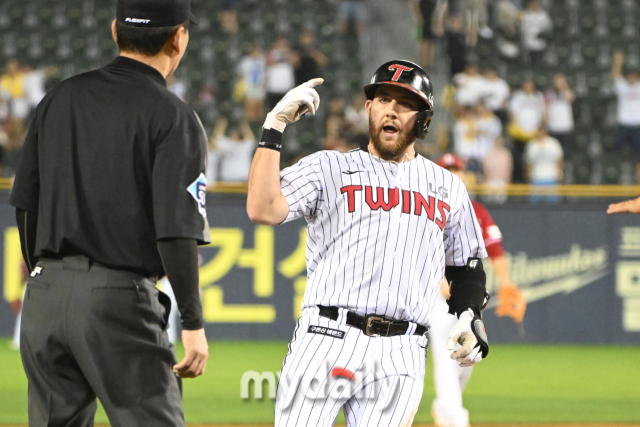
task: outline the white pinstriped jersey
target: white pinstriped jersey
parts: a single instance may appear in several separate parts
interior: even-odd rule
[[[347,152],[321,151],[302,159],[296,164],[281,171],[281,189],[289,204],[290,210],[285,222],[304,216],[307,222],[307,284],[302,308],[319,305],[343,307],[361,314],[376,314],[429,326],[431,307],[444,275],[445,265],[464,266],[469,257],[486,258],[486,254],[481,231],[464,185],[457,177],[420,155],[410,161],[401,163],[387,162],[360,149]]]

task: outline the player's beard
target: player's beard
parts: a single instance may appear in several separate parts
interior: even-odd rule
[[[392,159],[396,158],[409,146],[416,140],[413,129],[407,136],[403,129],[398,129],[396,140],[388,143],[382,142],[381,135],[383,131],[383,126],[376,127],[370,116],[369,119],[369,130],[371,143],[382,159]]]

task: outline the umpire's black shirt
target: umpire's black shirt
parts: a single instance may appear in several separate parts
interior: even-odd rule
[[[205,209],[206,136],[197,115],[183,102],[167,89],[165,79],[155,68],[129,58],[119,57],[106,67],[67,79],[52,90],[38,106],[26,138],[10,201],[16,208],[39,213],[35,256],[57,258],[69,255],[82,255],[107,266],[132,270],[147,276],[162,276],[164,271],[156,240],[167,238],[190,238],[202,243],[209,243],[209,232]]]

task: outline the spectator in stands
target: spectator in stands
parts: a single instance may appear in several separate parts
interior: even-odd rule
[[[472,106],[477,104],[483,97],[485,90],[485,79],[479,72],[478,65],[471,63],[465,66],[464,72],[454,75],[453,80],[456,87],[455,102],[459,105]]]
[[[520,51],[518,40],[518,23],[522,18],[523,14],[520,8],[511,0],[499,0],[495,8],[495,29],[498,37],[496,41],[499,52],[505,57],[511,59],[515,58],[519,55]]]
[[[266,111],[271,110],[287,92],[295,86],[295,77],[293,63],[296,55],[290,50],[287,39],[283,36],[279,36],[275,41],[271,50],[267,53],[266,70]]]
[[[530,141],[527,146],[525,155],[527,167],[527,176],[530,183],[535,186],[555,186],[563,179],[563,153],[561,145],[558,140],[548,135],[545,125],[541,125],[535,138]],[[534,194],[531,198],[532,201],[537,201],[543,199],[554,202],[560,201],[557,195],[550,195],[543,197]]]
[[[31,110],[34,110],[46,94],[46,85],[47,79],[59,73],[59,68],[55,66],[50,66],[33,70],[29,65],[24,64],[23,68],[24,78],[23,85],[25,96]]]
[[[326,121],[326,128],[325,135],[331,139],[341,139],[346,126],[345,118],[344,105],[342,98],[336,97],[331,100],[329,107],[329,115]]]
[[[341,0],[338,10],[339,28],[339,32],[342,34],[347,33],[349,22],[355,22],[358,34],[363,34],[366,27],[366,24],[368,13],[365,0]]]
[[[197,107],[197,111],[212,111],[216,105],[216,99],[215,90],[213,82],[209,81],[205,81],[202,86],[198,95],[196,109]]]
[[[506,200],[505,188],[511,181],[513,165],[513,158],[511,153],[504,145],[504,138],[498,137],[495,141],[494,146],[486,155],[483,162],[483,170],[484,180],[487,186],[491,188],[491,194],[489,199],[498,203],[504,203]]]
[[[300,34],[299,41],[299,45],[296,50],[296,55],[294,60],[295,72],[295,85],[297,86],[321,75],[321,68],[327,64],[328,60],[326,56],[315,46],[315,34],[310,30],[305,30]]]
[[[243,57],[239,64],[237,72],[239,80],[238,84],[242,85],[245,113],[245,118],[250,122],[255,122],[263,119],[263,109],[265,98],[266,60],[265,56],[258,45],[254,44],[251,48],[249,54]]]
[[[24,80],[25,74],[23,66],[15,59],[8,59],[5,69],[5,72],[0,79],[0,95],[4,101],[8,105],[9,117],[11,121],[10,145],[15,145],[17,135],[22,135],[25,127],[24,122],[30,111],[29,102],[24,90]]]
[[[365,107],[366,99],[362,93],[356,93],[353,97],[350,105],[345,108],[345,116],[346,126],[345,135],[350,144],[363,148],[367,146],[369,142],[369,118]]]
[[[565,159],[569,159],[571,155],[574,127],[573,109],[572,107],[575,97],[567,82],[566,77],[562,74],[556,74],[553,79],[553,87],[546,92],[545,97],[547,108],[547,128],[550,136],[558,140],[562,147]]]
[[[243,120],[238,128],[234,127],[230,128],[227,136],[224,135],[228,125],[228,120],[223,117],[218,120],[211,135],[213,148],[217,150],[220,156],[219,163],[219,181],[228,182],[247,182],[251,163],[254,151],[257,147],[257,141],[247,121]]]
[[[524,168],[524,158],[525,144],[535,137],[544,119],[546,107],[543,94],[536,90],[535,85],[532,79],[527,79],[523,82],[522,89],[515,92],[510,99],[508,108],[510,118],[508,128],[508,133],[512,141],[513,167],[513,174],[512,181],[515,183],[525,183]]]
[[[449,15],[445,20],[445,36],[447,43],[447,52],[450,62],[450,76],[452,77],[459,73],[463,72],[466,66],[467,56],[466,33],[464,27],[464,22],[462,16],[456,15]]]
[[[523,46],[528,55],[529,64],[536,66],[542,64],[543,57],[547,46],[546,38],[548,37],[552,29],[552,22],[550,16],[541,6],[539,0],[530,0],[522,16],[521,23],[521,30]]]
[[[188,88],[186,83],[183,79],[178,79],[175,75],[171,75],[166,78],[167,88],[173,93],[181,100],[186,103],[186,97]]]
[[[505,127],[508,121],[507,103],[510,93],[510,89],[506,81],[498,76],[494,69],[489,68],[484,71],[484,84],[483,97],[485,104],[498,118],[502,126]]]
[[[482,150],[480,146],[480,141],[478,138],[477,119],[475,107],[471,106],[459,106],[455,108],[457,117],[453,129],[453,140],[454,144],[453,151],[457,155],[467,164],[467,168],[474,172],[478,172],[478,167],[473,167],[481,157]]]
[[[483,161],[489,151],[493,149],[495,145],[495,141],[502,136],[502,126],[500,121],[492,111],[487,107],[483,101],[479,101],[475,108],[476,134],[478,145],[477,159]]]
[[[208,141],[207,165],[206,174],[207,182],[211,185],[219,180],[220,152],[218,148],[217,141],[218,137],[214,137],[216,130],[215,127]],[[217,122],[216,125],[217,126],[219,122]]]
[[[618,100],[617,116],[618,130],[616,136],[616,149],[622,149],[629,145],[636,153],[640,152],[640,72],[637,68],[627,67],[624,77],[622,72],[625,60],[624,56],[622,52],[616,52],[613,57],[612,74],[614,81],[615,92]]]
[[[221,0],[220,11],[218,15],[219,20],[222,30],[230,34],[237,34],[238,32],[237,12],[239,5],[239,0]]]
[[[430,68],[434,60],[436,44],[437,38],[443,35],[444,31],[443,22],[445,5],[447,1],[439,0],[410,0],[410,6],[412,10],[412,15],[416,24],[419,25],[419,41],[418,50],[419,63],[426,69]]]
[[[486,38],[491,38],[493,34],[492,30],[488,26],[487,4],[485,0],[459,0],[459,5],[461,13],[464,18],[464,25],[466,32],[466,45],[472,47],[477,44],[477,40],[478,34]]]

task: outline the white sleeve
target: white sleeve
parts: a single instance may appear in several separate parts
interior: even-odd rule
[[[615,90],[618,96],[622,96],[625,91],[627,88],[627,83],[626,79],[622,77],[619,77],[615,79],[614,84]]]
[[[529,143],[526,144],[526,145],[524,157],[525,162],[529,163],[533,161],[533,154],[534,148],[533,144]]]
[[[519,97],[520,99],[519,93],[515,93],[510,99],[508,104],[508,108],[509,112],[514,113],[518,110],[519,106]]]
[[[283,223],[285,223],[304,216],[307,221],[310,221],[315,214],[323,188],[323,184],[319,156],[316,154],[304,158],[294,165],[284,169],[280,173],[280,182],[281,190],[289,205],[289,213]]]
[[[454,208],[452,205],[453,212],[450,216],[445,226],[444,233],[446,237],[445,244],[445,264],[448,266],[463,266],[467,264],[468,258],[472,257],[479,258],[487,258],[487,254],[482,236],[482,232],[477,220],[466,189],[460,181],[460,188],[457,199],[458,203]]]
[[[562,147],[560,143],[557,139],[554,139],[554,158],[557,162],[558,161],[563,159],[564,155]]]

